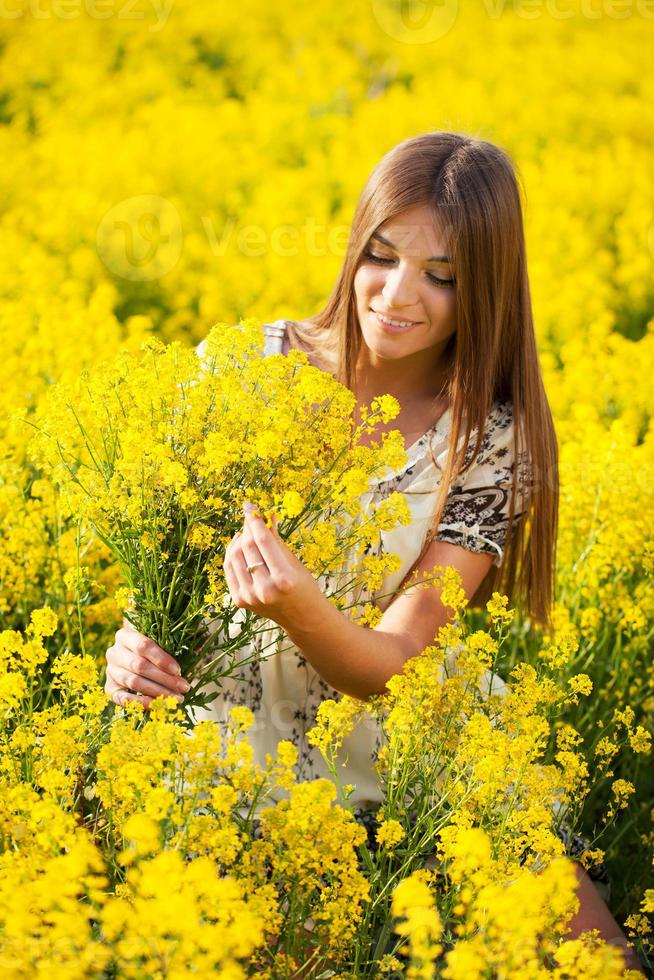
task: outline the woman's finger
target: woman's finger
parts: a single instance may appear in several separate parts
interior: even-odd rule
[[[108,678],[104,689],[114,703],[119,706],[123,707],[127,701],[137,701],[142,704],[145,709],[149,711],[153,698],[132,693],[110,681]]]
[[[228,580],[233,597],[238,596],[245,604],[250,605],[256,600],[252,590],[252,575],[247,571],[245,558],[242,549],[239,547],[234,550],[229,563],[225,567],[226,574],[229,570]]]
[[[173,675],[160,669],[144,657],[125,648],[113,646],[107,650],[106,657],[107,662],[112,668],[113,674],[120,670],[141,676],[170,694],[185,693],[190,689],[188,683],[178,674]],[[128,688],[134,686],[127,683]]]
[[[264,561],[272,579],[282,587],[288,578],[290,569],[288,559],[283,543],[279,537],[278,538],[259,516],[246,514],[246,524],[261,556],[260,560]]]
[[[134,629],[128,629],[123,627],[117,631],[115,635],[116,645],[125,647],[134,654],[145,658],[161,670],[170,675],[179,676],[181,672],[177,661],[154,641]]]
[[[257,566],[253,571],[247,573],[252,577],[252,581],[255,585],[263,579],[267,581],[271,578],[268,567],[261,552],[250,533],[244,533],[241,542],[241,548],[247,572],[247,566]]]
[[[242,530],[237,530],[228,543],[225,550],[225,559],[227,559],[238,541],[238,539],[242,534]]]
[[[112,673],[114,679],[118,686],[129,690],[135,693],[146,695],[150,697],[167,696],[173,696],[181,703],[184,699],[183,694],[168,687],[152,682],[146,677],[123,668],[114,667]]]

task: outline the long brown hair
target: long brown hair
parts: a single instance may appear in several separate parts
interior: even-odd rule
[[[455,328],[445,352],[444,362],[451,363],[448,394],[452,418],[447,457],[431,526],[416,564],[422,558],[439,525],[452,480],[474,463],[482,442],[487,416],[495,399],[510,400],[514,411],[514,460],[508,533],[501,565],[492,566],[470,603],[472,607],[484,603],[496,589],[543,627],[551,629],[551,607],[554,594],[559,491],[557,439],[539,365],[528,278],[520,189],[511,159],[498,145],[457,133],[433,131],[404,140],[388,152],[373,170],[357,202],[343,266],[324,309],[306,320],[292,323],[300,344],[316,353],[316,361],[330,357],[337,379],[355,391],[355,374],[361,339],[353,280],[370,237],[381,225],[415,205],[429,205],[439,226],[447,230],[456,281]],[[528,504],[522,518],[513,522],[519,473],[520,489]],[[466,455],[473,429],[477,431],[474,451]],[[463,449],[456,451],[465,414]],[[528,461],[527,469],[518,466],[517,460]]]

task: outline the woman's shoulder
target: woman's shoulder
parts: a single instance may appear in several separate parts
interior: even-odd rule
[[[303,348],[302,342],[297,340],[295,326],[302,321],[292,321],[282,318],[261,324],[265,340],[263,354],[282,353],[286,354],[291,347]],[[195,346],[195,352],[201,359],[205,358],[207,345],[206,337]]]
[[[287,342],[287,322],[283,319],[279,319],[274,321],[262,324],[262,327],[265,339],[264,350],[265,354],[285,353],[284,347]]]
[[[335,372],[336,364],[334,356],[321,341],[320,333],[311,320],[299,320],[281,319],[273,322],[270,326],[274,329],[283,326],[284,334],[281,349],[282,354],[286,354],[292,349],[299,350],[307,354],[310,364],[320,369],[331,373]]]
[[[501,460],[509,459],[513,454],[514,430],[514,415],[512,399],[504,397],[496,397],[493,401],[485,419],[481,441],[473,466],[477,467],[492,465],[498,466]],[[477,431],[474,427],[465,455],[464,463],[468,464],[472,460],[477,438]]]
[[[511,481],[515,469],[517,469],[519,492],[523,493],[531,477],[531,455],[523,440],[522,430],[515,431],[517,420],[511,398],[495,398],[487,418],[487,422],[480,450],[464,478],[466,485],[477,483],[487,486],[495,485],[502,486]],[[467,451],[469,455],[472,450],[472,444]],[[525,505],[523,501],[518,510]]]
[[[280,318],[262,323],[264,337],[263,355],[267,356],[281,353],[286,355],[292,348],[306,353],[310,365],[335,376],[337,375],[337,359],[335,353],[321,339],[321,334],[311,320],[293,320],[285,318]],[[195,348],[195,352],[204,364],[206,356],[207,341],[205,337]]]

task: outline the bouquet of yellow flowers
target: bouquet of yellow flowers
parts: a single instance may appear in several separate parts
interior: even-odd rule
[[[208,334],[203,357],[177,343],[146,340],[139,357],[125,352],[72,383],[54,385],[37,414],[31,458],[57,489],[63,510],[77,520],[87,522],[116,557],[128,585],[118,598],[131,623],[178,659],[183,675],[192,683],[186,706],[204,706],[217,696],[201,689],[234,672],[236,652],[271,628],[271,622],[231,602],[223,570],[225,548],[242,523],[242,502],[251,500],[268,521],[274,512],[280,535],[313,575],[325,582],[325,592],[342,610],[356,605],[371,580],[365,551],[382,529],[411,519],[400,493],[364,511],[362,501],[372,479],[406,461],[400,432],[385,433],[380,441],[368,446],[358,444],[361,431],[372,433],[377,422],[391,420],[400,409],[396,399],[384,395],[365,407],[359,425],[353,424],[354,394],[330,375],[310,365],[306,354],[299,351],[262,358],[262,327],[249,318],[236,325],[219,324]],[[396,555],[375,556],[374,576],[395,569]],[[253,642],[251,660],[262,655]],[[238,666],[249,662],[240,652]]]

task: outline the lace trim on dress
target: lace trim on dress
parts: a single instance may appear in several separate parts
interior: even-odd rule
[[[441,523],[438,529],[438,536],[441,537],[443,532],[458,532],[467,543],[470,538],[474,539],[471,544],[465,544],[474,550],[474,540],[480,541],[486,543],[491,549],[496,550],[501,559],[503,556],[503,549],[499,546],[497,542],[481,534],[479,523],[469,526],[462,521],[447,524]],[[453,543],[459,543],[458,540]]]

